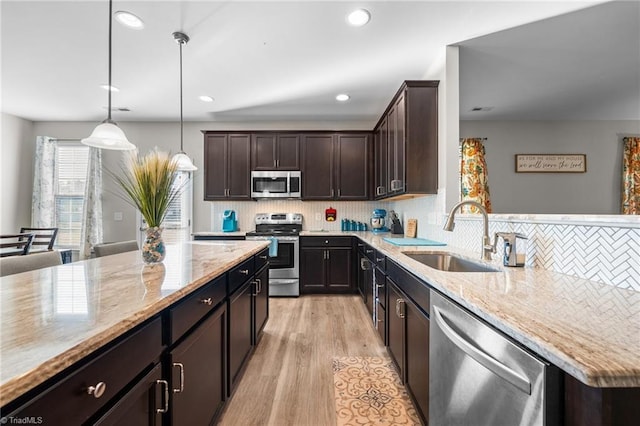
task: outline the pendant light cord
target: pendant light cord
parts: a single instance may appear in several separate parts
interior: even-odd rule
[[[109,28],[108,33],[109,31],[108,54],[108,113],[107,122],[112,123],[111,114],[111,97],[112,87],[111,82],[112,64],[111,66],[112,58],[112,0],[109,0]]]
[[[182,52],[183,42],[179,42],[180,62],[180,136],[181,152],[184,152],[183,147],[183,75],[182,56]]]

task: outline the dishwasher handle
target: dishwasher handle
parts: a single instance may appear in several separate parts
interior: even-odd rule
[[[474,346],[461,336],[454,331],[445,321],[443,313],[437,306],[433,306],[435,320],[437,325],[450,341],[469,356],[494,374],[513,385],[520,390],[531,396],[531,384],[529,380],[510,368]]]

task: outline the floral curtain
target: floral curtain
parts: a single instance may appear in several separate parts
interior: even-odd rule
[[[488,213],[491,213],[491,206],[488,182],[487,166],[485,158],[485,150],[481,138],[465,138],[461,140],[461,161],[460,165],[461,187],[461,200],[472,200],[477,202],[484,206]],[[472,206],[464,206],[463,211],[471,213],[477,213],[477,208]]]
[[[32,208],[31,227],[51,227],[55,226],[55,168],[57,145],[56,141],[49,137],[43,136],[38,136],[36,141],[35,168],[32,199]]]
[[[89,158],[87,170],[84,199],[80,253],[80,259],[86,259],[90,257],[93,246],[103,241],[102,200],[101,196],[102,190],[102,154],[100,149],[91,147],[89,151]]]
[[[640,137],[625,137],[623,140],[624,144],[623,165],[623,178],[622,201],[622,214],[635,215],[640,215]]]

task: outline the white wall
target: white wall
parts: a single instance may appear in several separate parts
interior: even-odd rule
[[[311,130],[371,130],[375,123],[369,122],[311,123],[295,121],[291,122],[264,122],[245,123],[187,122],[184,126],[184,150],[194,161],[199,170],[194,173],[194,186],[193,231],[212,231],[211,202],[203,202],[204,154],[202,130],[294,130],[298,129]],[[116,196],[117,189],[105,172],[104,178],[105,182],[103,196],[104,241],[130,240],[136,238],[137,229],[135,209]],[[179,122],[126,122],[118,121],[119,125],[124,131],[130,141],[136,145],[142,154],[156,147],[173,152],[179,151],[180,145]],[[58,138],[82,138],[88,136],[98,123],[90,122],[35,122],[32,140],[37,136],[48,136]],[[123,154],[117,151],[104,151],[103,164],[105,169],[117,171]],[[28,171],[29,175],[33,174],[32,158],[20,162]],[[114,221],[114,212],[123,212],[123,221]],[[30,212],[30,197],[28,207]]]
[[[0,233],[7,234],[18,232],[21,226],[31,226],[31,206],[33,182],[33,165],[35,153],[35,139],[32,122],[3,112],[1,118],[1,129],[0,151],[1,155],[0,184],[2,191],[0,198]]]
[[[531,213],[618,214],[620,210],[622,146],[622,136],[640,133],[640,121],[460,121],[460,137],[486,137],[485,148],[493,213]],[[548,153],[587,154],[587,173],[515,173],[515,154],[544,154]]]

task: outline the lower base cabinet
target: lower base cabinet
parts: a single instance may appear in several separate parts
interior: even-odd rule
[[[424,423],[428,423],[429,413],[429,327],[429,318],[417,306],[407,301],[405,310],[406,330],[406,385],[412,395],[418,411],[421,416]]]
[[[229,347],[228,351],[229,357],[228,370],[229,384],[228,395],[230,395],[237,385],[241,370],[252,349],[252,321],[253,291],[254,285],[252,280],[249,280],[231,295],[229,299]]]
[[[225,371],[227,316],[226,306],[222,305],[191,334],[170,352],[168,365],[169,369],[171,402],[169,411],[172,425],[208,425],[219,412],[226,398]]]
[[[254,300],[254,318],[252,323],[253,327],[252,338],[252,344],[255,345],[258,343],[268,319],[269,313],[269,271],[268,267],[265,267],[255,275],[254,288],[253,294]]]
[[[146,375],[123,397],[103,416],[99,420],[95,422],[95,426],[157,426],[162,425],[162,414],[168,412],[168,407],[169,401],[168,382],[162,379],[161,365],[158,364]]]

